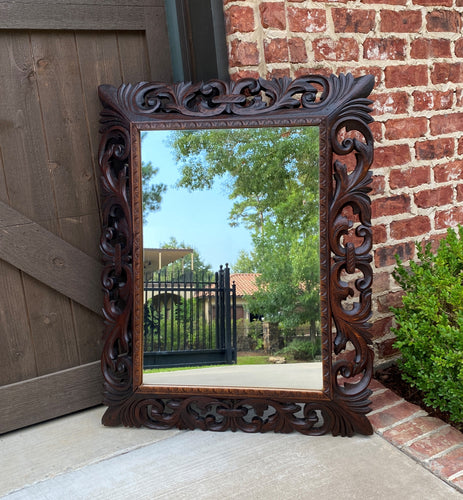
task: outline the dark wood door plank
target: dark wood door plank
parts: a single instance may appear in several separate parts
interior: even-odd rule
[[[30,425],[85,408],[101,404],[102,398],[102,381],[100,363],[94,362],[36,378],[13,384],[0,387],[0,434],[16,429],[18,425],[18,421],[22,422],[22,426]]]
[[[0,386],[37,376],[37,371],[34,348],[31,334],[23,288],[21,284],[21,272],[17,269],[4,261],[0,260],[0,288],[2,296],[0,302]]]
[[[4,260],[38,280],[100,315],[102,300],[101,288],[99,281],[101,266],[97,260],[90,257],[37,224],[10,207],[5,202],[0,202],[0,258]]]

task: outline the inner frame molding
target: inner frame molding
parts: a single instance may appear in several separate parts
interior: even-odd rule
[[[157,429],[242,430],[246,432],[290,432],[294,430],[309,435],[320,435],[330,432],[334,435],[373,434],[372,426],[367,418],[373,363],[370,334],[372,268],[371,263],[372,240],[370,191],[373,138],[368,124],[372,122],[370,93],[375,79],[369,75],[355,78],[350,74],[335,76],[309,75],[293,80],[286,78],[270,80],[246,78],[235,82],[212,80],[208,82],[171,84],[155,82],[143,82],[115,87],[105,84],[98,88],[102,104],[99,161],[101,172],[102,212],[103,227],[100,244],[104,262],[103,274],[105,330],[101,366],[104,378],[104,402],[108,407],[102,419],[104,425],[144,426]],[[141,185],[141,155],[140,132],[145,130],[264,127],[273,126],[319,126],[320,202],[320,287],[323,383],[322,391],[247,387],[182,386],[150,386],[142,384],[142,287],[143,283]]]

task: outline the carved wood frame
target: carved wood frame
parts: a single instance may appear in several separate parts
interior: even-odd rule
[[[105,340],[101,363],[104,379],[104,399],[108,409],[102,418],[105,425],[143,426],[160,429],[242,430],[248,432],[288,432],[295,430],[310,436],[330,432],[334,435],[371,434],[373,429],[367,418],[373,362],[368,320],[371,314],[371,249],[372,243],[370,189],[373,140],[368,124],[372,121],[369,95],[373,87],[373,76],[356,77],[342,74],[338,76],[311,75],[292,80],[286,78],[270,81],[249,78],[230,83],[217,80],[195,84],[190,83],[168,84],[155,82],[124,85],[118,88],[107,85],[100,86],[102,135],[99,156],[101,170],[103,231],[100,244],[105,264],[102,279],[104,291]],[[141,332],[142,246],[140,130],[274,126],[291,126],[318,125],[320,133],[320,236],[323,387],[322,391],[262,388],[185,386],[148,386],[142,384],[142,336],[136,332]],[[356,223],[349,219],[347,207],[358,217]],[[354,281],[348,283],[343,280],[345,274],[353,276]],[[346,306],[348,296],[355,296],[354,302]],[[352,349],[345,349],[349,341]]]

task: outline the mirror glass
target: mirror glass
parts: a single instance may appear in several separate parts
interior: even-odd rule
[[[319,200],[319,127],[275,127],[271,128],[214,129],[142,132],[143,237],[143,342],[144,348],[143,383],[149,385],[182,385],[291,388],[322,390],[322,376],[320,319]]]

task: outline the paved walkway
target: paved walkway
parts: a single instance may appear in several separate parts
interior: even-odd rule
[[[429,417],[417,407],[406,402],[374,380],[373,411],[370,418],[376,429],[375,436],[346,438],[327,436],[309,437],[298,434],[273,434],[219,433],[196,431],[156,431],[145,429],[105,428],[99,423],[105,408],[99,407],[8,434],[0,437],[0,497],[11,499],[165,499],[191,499],[244,498],[253,500],[294,499],[363,499],[412,500],[461,498],[463,474],[463,436],[439,420]]]

